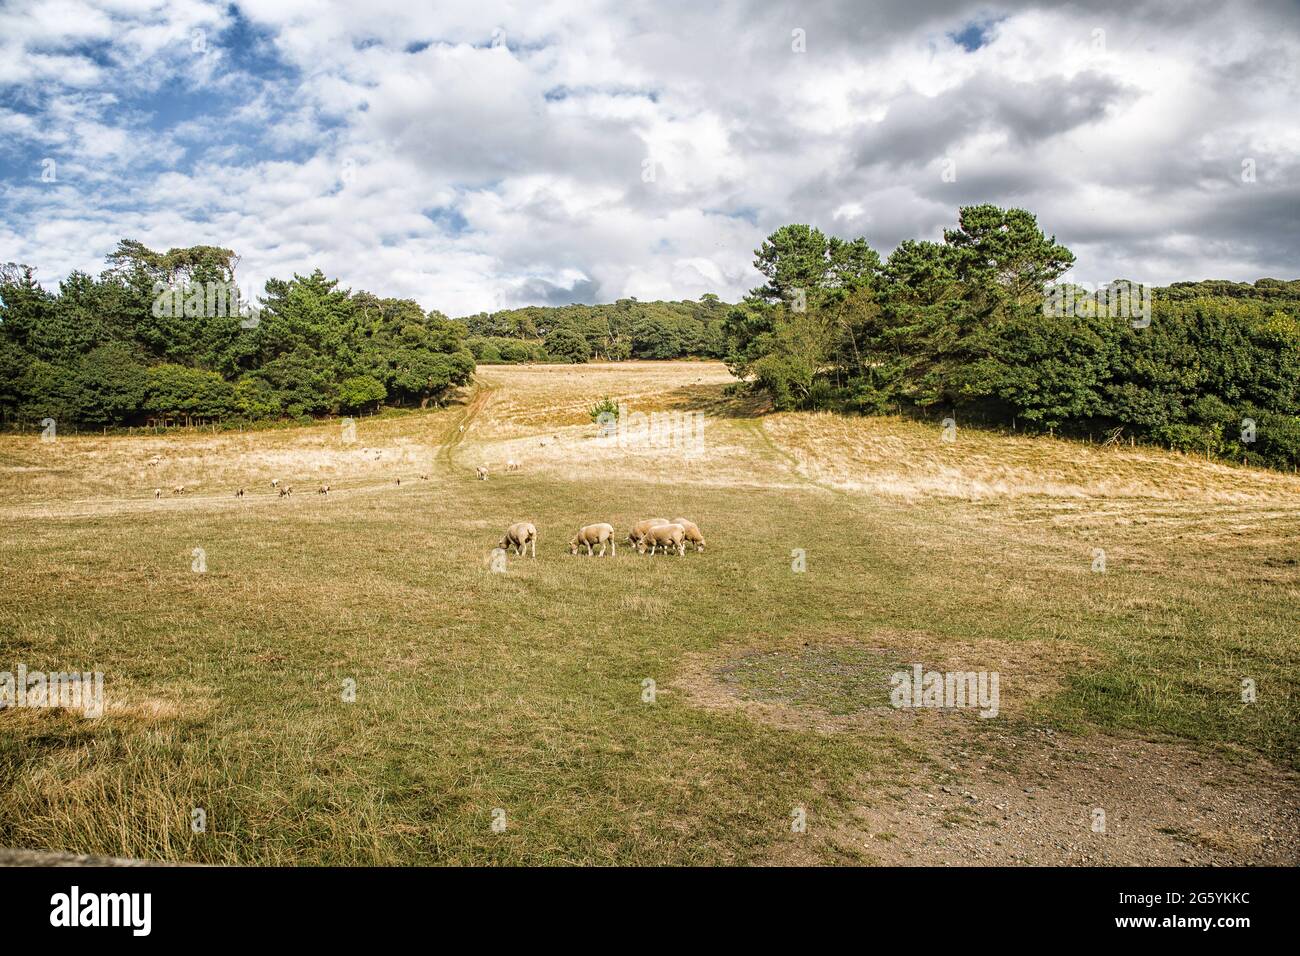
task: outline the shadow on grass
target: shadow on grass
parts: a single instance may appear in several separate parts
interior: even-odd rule
[[[680,386],[666,393],[665,404],[669,409],[681,411],[700,411],[711,417],[733,419],[758,419],[774,411],[770,398],[765,394],[744,389],[732,391],[734,385],[724,384]]]

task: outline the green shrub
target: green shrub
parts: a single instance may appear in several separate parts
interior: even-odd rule
[[[598,402],[589,407],[589,413],[590,417],[593,422],[599,421],[602,415],[610,415],[615,421],[619,416],[619,408],[617,403],[607,395]]]

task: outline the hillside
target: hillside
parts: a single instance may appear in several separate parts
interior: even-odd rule
[[[352,442],[336,421],[299,429],[141,438],[0,436],[0,627],[9,660],[32,668],[103,671],[108,708],[99,720],[64,711],[0,710],[0,845],[215,863],[717,863],[772,862],[1209,864],[1300,863],[1298,666],[1300,478],[1147,449],[1015,437],[963,427],[946,442],[937,423],[804,412],[764,414],[717,362],[484,367],[454,405],[360,419]],[[636,519],[686,514],[706,532],[706,552],[654,558],[622,545],[616,558],[571,557],[567,540],[580,524],[609,520],[622,538]],[[998,715],[890,707],[890,675],[913,667],[1001,674]],[[602,438],[586,409],[605,393],[645,421],[675,424],[676,448],[630,430]],[[536,560],[512,557],[494,574],[492,552],[507,524],[525,518],[540,529]],[[190,829],[193,808],[206,810],[207,832]]]

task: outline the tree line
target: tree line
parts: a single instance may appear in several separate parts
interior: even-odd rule
[[[367,411],[387,405],[427,405],[472,377],[475,360],[464,344],[464,327],[435,312],[425,313],[416,302],[342,289],[320,271],[267,282],[261,297],[240,297],[235,274],[238,258],[230,249],[202,245],[159,252],[125,239],[108,258],[109,267],[97,277],[74,271],[51,293],[41,287],[31,266],[0,265],[0,422],[28,425],[50,417],[61,425],[99,427],[148,423],[247,422]]]
[[[769,395],[778,409],[835,409],[873,414],[912,412],[1074,435],[1145,441],[1192,452],[1289,469],[1300,463],[1300,281],[1264,279],[1252,284],[1211,280],[1151,289],[1122,279],[1094,291],[1058,282],[1074,262],[1074,254],[1039,229],[1035,216],[1024,210],[982,205],[963,208],[941,241],[904,241],[883,261],[864,239],[842,240],[805,224],[778,228],[755,252],[755,266],[766,280],[728,313],[724,322],[725,358],[732,371]]]
[[[695,301],[528,307],[451,319],[411,301],[343,289],[320,272],[268,281],[257,300],[238,295],[233,251],[206,245],[156,252],[132,240],[122,240],[98,278],[75,271],[53,293],[41,288],[29,266],[0,264],[0,424],[34,425],[44,419],[90,427],[148,423],[241,422],[360,412],[387,405],[428,405],[471,379],[476,363],[719,357],[778,409],[828,409],[871,414],[907,412],[1073,435],[1134,440],[1281,468],[1300,466],[1300,280],[1261,279],[1252,284],[1209,279],[1152,289],[1122,280],[1093,291],[1059,282],[1075,258],[1025,210],[966,206],[940,241],[903,241],[885,260],[863,239],[841,239],[804,224],[778,228],[754,253],[763,282],[733,307],[712,294]]]
[[[479,363],[622,361],[628,359],[722,358],[725,354],[724,327],[728,306],[713,294],[705,294],[699,301],[642,301],[626,297],[611,304],[552,307],[530,307],[470,315],[457,320],[466,326],[468,346]]]

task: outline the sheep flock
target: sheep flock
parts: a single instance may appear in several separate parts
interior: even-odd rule
[[[689,545],[698,553],[705,551],[705,540],[697,524],[685,518],[668,519],[652,518],[635,523],[629,532],[626,539],[639,554],[674,553],[684,558]],[[587,557],[617,557],[617,544],[614,526],[606,521],[581,526],[569,541],[569,554],[577,555],[584,550]],[[534,524],[524,521],[511,524],[497,545],[497,549],[520,556],[528,554],[535,559],[538,533]]]

